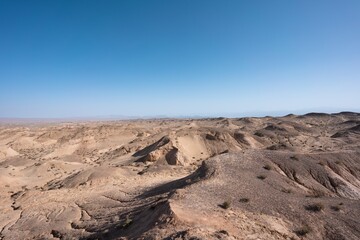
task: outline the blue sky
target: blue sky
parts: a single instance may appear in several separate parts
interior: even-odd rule
[[[91,0],[67,1],[32,1],[0,0],[0,117],[86,117],[119,115],[130,116],[154,116],[158,115],[177,116],[191,115],[234,116],[244,114],[261,114],[289,112],[360,110],[360,1],[356,0],[297,0],[211,1],[207,0],[157,1],[95,1]]]

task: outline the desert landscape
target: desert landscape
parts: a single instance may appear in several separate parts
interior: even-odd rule
[[[343,112],[334,114],[313,113],[280,117],[266,117],[187,119],[161,119],[83,122],[39,123],[0,123],[0,239],[216,239],[360,239],[360,113]]]

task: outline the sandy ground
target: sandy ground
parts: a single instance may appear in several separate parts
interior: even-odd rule
[[[335,239],[360,239],[360,114],[345,112],[337,114],[312,113],[301,116],[225,119],[181,119],[135,120],[131,121],[18,124],[0,123],[0,239]]]

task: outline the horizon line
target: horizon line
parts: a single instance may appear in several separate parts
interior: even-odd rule
[[[327,114],[332,115],[349,113],[360,114],[360,110],[342,110],[338,111],[307,111],[299,113],[298,111],[277,111],[259,112],[255,112],[224,114],[206,114],[172,115],[165,115],[167,114],[159,115],[138,116],[124,115],[111,115],[91,116],[69,117],[0,117],[0,123],[33,123],[40,122],[44,123],[49,122],[54,122],[79,121],[101,121],[142,120],[170,119],[195,119],[218,118],[235,118],[252,117],[256,118],[269,117],[284,117],[288,115],[292,115],[299,116],[316,113],[319,114]]]

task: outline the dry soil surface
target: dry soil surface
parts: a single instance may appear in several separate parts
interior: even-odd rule
[[[134,120],[130,121],[17,124],[1,123],[0,128],[0,239],[189,239],[360,239],[360,113],[343,112],[336,114],[311,113],[302,116],[290,115],[284,117],[244,118]]]

